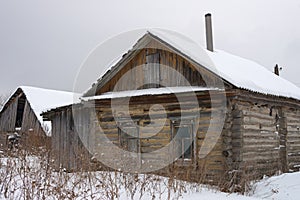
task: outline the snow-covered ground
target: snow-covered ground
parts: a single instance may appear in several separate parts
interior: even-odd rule
[[[290,199],[300,199],[300,172],[279,175],[264,179],[253,184],[252,190],[247,195],[243,195],[232,193],[232,194],[221,192],[211,186],[195,184],[166,178],[153,175],[135,175],[116,172],[85,172],[75,173],[55,172],[50,169],[47,160],[48,159],[30,156],[21,158],[4,158],[0,159],[0,199],[44,199],[82,199],[118,199],[122,200],[131,199],[181,199],[196,200],[200,199],[217,200],[244,200],[267,199],[283,200]]]
[[[257,183],[253,185],[253,190],[251,196],[256,197],[260,199],[284,200],[299,200],[300,198],[300,172],[297,172],[293,173],[288,173],[277,176],[274,176],[269,178],[265,178]]]

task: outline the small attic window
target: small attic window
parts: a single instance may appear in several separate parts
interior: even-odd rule
[[[148,53],[146,50],[146,62],[144,66],[144,81],[145,81],[144,85],[144,89],[149,88],[158,88],[160,85],[160,55],[158,52],[154,53]]]
[[[18,98],[17,102],[17,106],[15,126],[16,128],[21,127],[22,127],[23,117],[25,105],[26,99],[24,94]]]

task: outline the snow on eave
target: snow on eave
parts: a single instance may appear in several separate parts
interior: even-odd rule
[[[80,99],[82,98],[82,96],[81,94],[78,98],[78,101],[71,104],[63,105],[58,107],[54,107],[50,109],[44,110],[40,115],[44,117],[45,116],[46,116],[52,112],[57,112],[55,111],[63,110],[70,107],[78,106],[82,105],[82,103]]]
[[[88,97],[81,97],[81,100],[86,101],[94,100],[109,99],[122,98],[127,97],[148,96],[158,95],[167,94],[174,94],[191,92],[206,91],[223,91],[223,90],[216,88],[199,87],[195,86],[183,86],[181,87],[172,87],[154,88],[135,90],[124,91],[108,92],[101,95],[100,95]]]

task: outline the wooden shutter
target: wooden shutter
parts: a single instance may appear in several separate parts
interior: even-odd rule
[[[159,87],[160,81],[160,57],[159,53],[156,53],[152,54],[148,54],[146,57],[146,63],[144,67],[144,72],[145,88],[148,88]]]

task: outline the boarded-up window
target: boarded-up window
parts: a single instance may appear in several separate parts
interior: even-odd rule
[[[155,88],[159,87],[160,83],[160,54],[158,53],[154,53],[146,55],[146,63],[144,66],[144,77],[145,83],[144,88]]]

